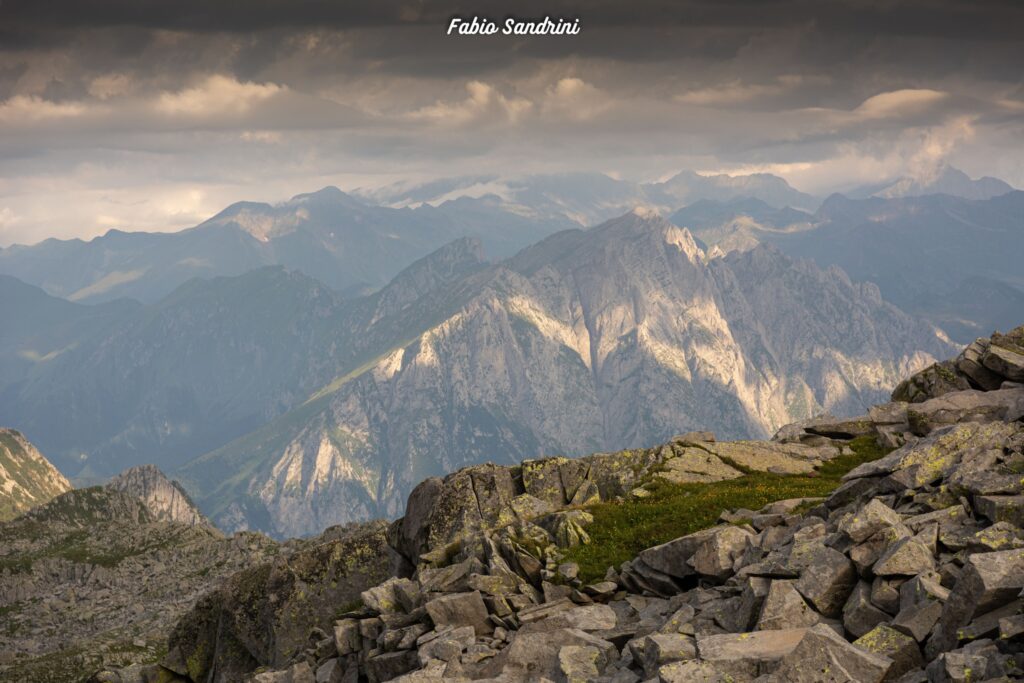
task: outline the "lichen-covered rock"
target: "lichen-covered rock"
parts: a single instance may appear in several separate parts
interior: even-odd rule
[[[970,389],[971,385],[966,376],[960,373],[953,361],[944,361],[932,365],[898,384],[892,394],[892,400],[911,403],[920,403],[950,392]]]
[[[711,534],[704,538],[688,561],[696,573],[702,576],[717,580],[723,580],[732,574],[733,566],[736,560],[750,543],[753,534],[742,528],[730,525],[721,527]]]
[[[778,681],[815,681],[821,683],[846,683],[853,680],[862,683],[879,683],[884,680],[893,663],[888,657],[865,650],[852,645],[825,625],[818,625],[808,630],[799,643],[783,658],[774,674]]]
[[[810,607],[798,591],[794,588],[792,580],[777,580],[772,580],[767,594],[764,599],[759,616],[756,623],[756,630],[779,630],[809,627],[821,622],[821,616]]]
[[[869,652],[887,657],[893,661],[886,675],[886,680],[895,680],[910,670],[922,668],[924,662],[916,640],[886,625],[879,625],[871,631],[854,641],[853,645]]]
[[[702,636],[697,636],[697,649],[701,660],[712,664],[717,672],[731,676],[739,680],[750,680],[760,675],[774,670],[776,664],[794,650],[806,635],[808,629],[798,628],[734,634],[726,634]]]
[[[794,586],[820,614],[831,617],[839,616],[857,580],[857,576],[851,561],[841,553],[823,545],[816,545],[802,561],[803,568]]]
[[[426,610],[436,628],[472,626],[478,636],[489,634],[493,631],[493,625],[488,619],[488,612],[481,595],[478,591],[441,596],[429,601],[425,604]]]

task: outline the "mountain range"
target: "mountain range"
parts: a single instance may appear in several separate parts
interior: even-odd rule
[[[389,343],[374,344],[376,356],[322,388],[311,399],[246,436],[187,464],[178,474],[217,523],[226,529],[258,527],[279,535],[307,534],[330,523],[399,513],[405,496],[417,480],[485,460],[501,463],[544,454],[578,455],[597,450],[652,445],[686,429],[707,428],[735,438],[769,435],[781,425],[828,409],[846,414],[864,410],[903,374],[952,348],[929,328],[882,301],[875,286],[852,283],[843,273],[792,260],[770,247],[710,260],[687,232],[654,215],[632,213],[587,231],[561,232],[504,262],[483,269],[472,252],[457,245],[458,257],[445,249],[417,265],[434,271],[434,259],[464,258],[469,276],[445,282],[406,305],[420,312],[418,333],[405,321]],[[361,336],[382,340],[380,312]],[[390,287],[402,287],[402,275]]]
[[[476,236],[495,256],[507,256],[551,233],[577,224],[563,217],[525,217],[504,209],[494,198],[463,198],[436,206],[397,209],[369,204],[330,186],[317,192],[299,195],[278,205],[254,202],[237,202],[196,227],[173,233],[155,233],[111,231],[90,241],[49,239],[32,246],[16,245],[0,250],[0,272],[38,286],[50,294],[76,302],[95,303],[128,297],[152,304],[191,278],[237,275],[265,265],[281,265],[306,273],[338,291],[356,293],[379,288],[409,263],[459,236]]]
[[[10,307],[27,298],[39,313],[0,349],[4,364],[17,370],[0,390],[0,409],[34,438],[59,467],[84,481],[101,480],[145,458],[180,477],[199,504],[223,529],[259,528],[281,535],[310,534],[332,523],[396,514],[407,489],[420,478],[484,460],[650,445],[688,428],[707,427],[734,437],[763,436],[785,423],[828,409],[847,414],[861,410],[903,375],[951,348],[933,330],[882,301],[876,286],[851,282],[841,271],[792,260],[768,245],[711,259],[687,232],[650,213],[634,212],[589,230],[563,231],[495,265],[484,261],[479,242],[465,237],[418,261],[373,295],[346,298],[301,273],[268,266],[240,276],[191,281],[152,306],[115,302],[91,307],[59,300],[9,278],[3,299]],[[43,338],[60,338],[60,348],[25,346]]]
[[[530,216],[566,217],[584,227],[598,224],[638,206],[644,206],[668,213],[700,199],[725,201],[740,198],[755,198],[777,207],[794,206],[812,210],[820,203],[819,199],[795,189],[780,177],[765,173],[732,176],[724,174],[703,175],[692,171],[683,171],[661,182],[641,183],[615,178],[599,173],[543,174],[505,177],[486,175],[439,179],[421,183],[404,182],[370,190],[356,190],[357,194],[372,202],[394,207],[441,205],[455,198],[494,197],[514,212]]]
[[[875,282],[885,298],[906,311],[927,318],[962,344],[993,329],[1008,329],[1024,310],[1024,273],[1018,265],[1024,261],[1024,192],[1012,191],[983,201],[941,194],[893,199],[878,198],[851,199],[841,195],[830,196],[814,214],[772,207],[756,200],[699,201],[672,214],[672,222],[690,229],[700,244],[726,252],[749,249],[761,243],[771,243],[790,256],[814,260],[821,267],[839,266],[854,279]]]
[[[48,242],[0,251],[0,298],[0,316],[18,323],[0,328],[0,411],[80,484],[100,482],[144,460],[175,474],[205,513],[224,529],[258,528],[280,536],[315,533],[328,524],[395,514],[413,482],[476,462],[651,445],[689,428],[712,428],[731,438],[767,436],[782,424],[828,409],[844,415],[864,410],[903,376],[952,349],[943,331],[958,340],[1024,311],[1020,191],[980,200],[938,195],[901,198],[829,198],[819,207],[775,176],[711,177],[685,173],[661,183],[630,183],[595,174],[457,179],[348,195],[332,187],[279,204],[237,203],[192,230],[166,235],[117,233],[88,242]],[[580,227],[613,210],[617,217],[587,229]],[[622,209],[657,201],[659,209]]]
[[[939,167],[918,177],[903,177],[895,181],[864,186],[848,193],[851,198],[865,198],[870,197],[893,198],[920,196],[932,194],[944,194],[969,199],[990,199],[1010,192],[1015,189],[1004,181],[989,176],[973,179],[962,171],[944,164]]]

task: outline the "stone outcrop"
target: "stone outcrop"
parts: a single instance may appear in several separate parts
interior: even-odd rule
[[[955,360],[937,363],[901,382],[893,392],[893,400],[918,403],[952,392],[974,389],[989,391],[999,389],[1005,384],[1024,384],[1024,328],[1019,327],[1006,334],[995,333],[990,339],[980,338],[968,345]]]
[[[156,520],[184,524],[191,526],[210,524],[193,503],[182,487],[176,482],[169,479],[154,465],[144,465],[127,469],[106,484],[107,488],[140,498]]]
[[[658,681],[900,681],[904,683],[1015,679],[1024,667],[1024,548],[1020,501],[1024,500],[1024,421],[1003,410],[911,417],[912,407],[965,391],[980,393],[982,402],[1007,406],[1007,397],[1024,391],[1002,375],[997,389],[957,389],[914,403],[893,402],[853,421],[821,418],[783,429],[774,441],[754,446],[683,437],[658,449],[571,459],[530,460],[517,468],[477,467],[425,482],[411,494],[407,516],[391,525],[387,537],[397,556],[392,578],[364,587],[359,604],[352,604],[332,622],[307,620],[307,641],[293,628],[282,647],[271,646],[278,612],[295,586],[258,573],[259,601],[223,591],[206,600],[175,628],[165,666],[192,681],[309,681],[554,680],[622,682]],[[589,517],[572,502],[630,498],[653,476],[677,476],[674,459],[701,475],[728,478],[744,453],[764,455],[745,464],[798,472],[844,450],[852,437],[870,436],[894,446],[890,454],[854,468],[827,499],[779,501],[756,511],[722,514],[722,524],[649,548],[594,583],[583,583],[574,564],[564,561],[565,546],[584,540]],[[214,666],[208,663],[241,647],[248,656]],[[231,586],[249,582],[250,571],[231,580]],[[1011,373],[1010,366],[1000,365],[992,373]],[[694,448],[720,462],[694,456]]]

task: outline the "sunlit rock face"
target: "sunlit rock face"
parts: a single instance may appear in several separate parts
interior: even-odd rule
[[[725,438],[764,437],[781,425],[825,411],[852,415],[883,399],[899,379],[951,350],[933,331],[884,302],[874,286],[854,283],[841,271],[792,260],[767,246],[713,258],[700,249],[689,232],[645,211],[636,211],[590,230],[559,233],[492,269],[486,284],[429,328],[381,354],[361,371],[336,382],[313,402],[270,423],[257,438],[233,443],[186,468],[188,481],[203,481],[203,472],[244,458],[252,475],[205,498],[216,521],[230,528],[256,526],[281,535],[310,534],[332,523],[401,514],[406,493],[421,479],[480,461],[510,463],[545,454],[574,455],[655,444],[688,429],[712,429]]]

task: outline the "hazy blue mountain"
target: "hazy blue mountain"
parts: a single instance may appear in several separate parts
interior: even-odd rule
[[[711,200],[700,200],[681,209],[672,214],[669,220],[675,224],[690,229],[694,234],[711,228],[715,228],[741,217],[748,217],[761,226],[776,229],[784,229],[790,226],[813,222],[813,215],[787,206],[780,209],[772,206],[761,200],[751,197],[743,197],[727,201]]]
[[[670,219],[674,224],[689,229],[702,248],[715,247],[723,252],[748,250],[754,248],[763,241],[770,241],[766,234],[806,230],[814,228],[814,219],[812,215],[787,206],[779,210],[756,198],[738,198],[726,201],[700,200],[672,214]]]
[[[305,400],[331,378],[359,366],[379,345],[405,338],[432,320],[428,306],[412,305],[443,282],[466,277],[485,266],[478,242],[463,238],[412,264],[401,276],[372,296],[347,299],[306,275],[277,266],[264,267],[239,276],[191,280],[160,301],[147,306],[125,302],[91,306],[66,302],[11,278],[0,278],[0,313],[15,315],[26,309],[36,312],[22,324],[23,333],[0,332],[0,364],[9,371],[0,376],[0,414],[35,439],[65,473],[84,480],[102,478],[141,461],[174,466],[254,429]]]
[[[140,308],[140,303],[128,300],[120,300],[96,306],[78,304],[48,295],[40,289],[9,276],[0,275],[0,341],[0,389],[22,380],[33,368],[50,361],[97,335],[101,335]]]
[[[877,283],[884,297],[909,312],[923,315],[940,325],[961,344],[997,329],[1007,329],[1024,315],[1021,299],[1024,284],[1024,192],[1014,191],[985,200],[973,200],[941,194],[893,199],[878,197],[851,199],[838,194],[828,198],[813,216],[790,210],[776,210],[748,200],[720,203],[700,201],[673,214],[672,221],[691,228],[701,243],[724,252],[749,250],[761,243],[772,243],[791,256],[814,259],[822,268],[837,264],[853,278]]]
[[[653,194],[672,198],[676,208],[691,204],[702,199],[725,201],[737,198],[752,198],[760,200],[775,208],[795,207],[804,210],[813,210],[820,204],[819,200],[790,186],[783,178],[765,173],[732,176],[724,174],[710,175],[702,175],[689,171],[683,171],[663,183],[649,184],[644,187]]]
[[[459,196],[470,197],[489,196],[510,211],[533,217],[570,220],[583,227],[595,225],[640,206],[654,208],[666,216],[684,206],[703,200],[726,201],[743,198],[755,198],[777,209],[793,206],[813,210],[820,203],[815,198],[794,189],[782,178],[768,174],[757,174],[744,176],[704,175],[685,170],[665,182],[647,184],[613,178],[602,173],[565,173],[502,177],[493,175],[452,178],[421,183],[401,183],[361,193],[367,200],[400,207],[441,202]]]
[[[851,415],[884,396],[903,374],[952,349],[928,327],[881,300],[876,286],[852,283],[838,268],[822,270],[807,261],[796,261],[767,246],[712,259],[698,247],[689,232],[652,215],[629,214],[594,228],[558,233],[502,263],[486,268],[468,267],[468,276],[446,281],[424,295],[400,280],[420,280],[408,271],[375,300],[366,300],[360,336],[375,340],[365,360],[335,377],[305,402],[253,432],[195,460],[175,472],[214,521],[226,529],[256,527],[279,535],[306,534],[332,523],[399,514],[410,487],[427,476],[488,460],[505,464],[544,454],[578,455],[596,450],[655,444],[690,428],[714,429],[723,437],[763,436],[784,423],[827,409]]]
[[[139,462],[170,463],[216,446],[235,435],[247,432],[299,400],[304,383],[312,388],[320,382],[315,368],[332,358],[336,325],[331,324],[342,307],[341,298],[327,287],[303,275],[268,266],[230,279],[192,280],[156,304],[135,307],[116,316],[102,316],[105,306],[81,306],[50,297],[38,289],[22,292],[34,307],[41,301],[51,308],[69,307],[69,322],[59,329],[68,331],[48,346],[31,339],[4,339],[0,357],[20,359],[25,366],[19,375],[4,375],[0,388],[0,412],[15,426],[32,437],[60,469],[74,477],[103,477]]]
[[[128,233],[115,230],[91,241],[50,239],[33,246],[14,246],[0,250],[0,273],[11,275],[57,296],[80,302],[100,302],[128,296],[151,304],[191,278],[238,275],[264,265],[281,265],[304,273],[345,294],[379,288],[404,267],[449,241],[464,236],[478,237],[492,256],[504,257],[553,232],[575,225],[563,217],[527,216],[511,212],[491,198],[465,198],[435,206],[397,209],[373,205],[331,187],[275,205],[253,202],[235,203],[195,228],[173,233]]]
[[[925,178],[915,178],[907,177],[891,182],[866,186],[848,193],[851,198],[865,198],[870,197],[895,198],[918,196],[933,194],[944,194],[969,199],[990,199],[1014,191],[1013,187],[999,179],[987,176],[976,179],[970,178],[966,173],[950,166],[943,166],[935,173]]]
[[[853,278],[877,283],[885,297],[908,311],[935,311],[946,300],[945,317],[954,314],[977,330],[960,341],[969,341],[983,331],[987,334],[1005,318],[1004,302],[995,296],[990,307],[982,307],[983,300],[969,300],[971,309],[956,309],[948,296],[967,281],[979,278],[1000,283],[1017,290],[1024,290],[1024,192],[1016,191],[987,200],[971,200],[945,195],[935,195],[890,200],[879,198],[852,200],[838,195],[829,198],[815,215],[816,229],[804,232],[770,236],[771,240],[790,255],[814,259],[820,266],[839,265]]]

